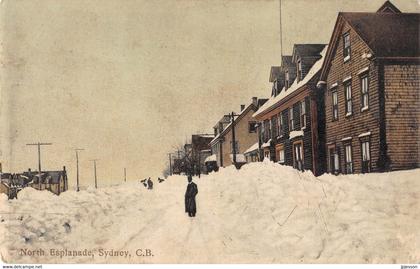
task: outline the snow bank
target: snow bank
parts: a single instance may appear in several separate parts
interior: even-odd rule
[[[420,169],[381,174],[338,176],[326,175],[316,178],[309,172],[302,173],[289,167],[267,162],[246,164],[239,171],[231,166],[193,180],[198,184],[197,217],[189,218],[184,211],[185,176],[171,176],[162,184],[155,182],[153,191],[147,190],[136,181],[111,188],[93,189],[79,192],[69,191],[57,196],[29,189],[23,190],[17,200],[1,200],[0,245],[1,257],[10,262],[71,262],[174,263],[388,263],[417,263],[420,259],[420,236],[418,232],[420,221],[419,179]],[[94,257],[30,257],[17,254],[21,248],[36,249],[88,249],[95,253]],[[99,255],[99,249],[127,250],[131,256],[104,257]],[[154,257],[135,256],[138,248],[148,248],[153,251]]]

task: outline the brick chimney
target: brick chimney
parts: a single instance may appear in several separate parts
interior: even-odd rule
[[[240,111],[243,111],[245,109],[245,105],[243,104],[241,104],[240,107]]]
[[[257,107],[258,107],[258,98],[256,97],[252,97],[252,104]]]

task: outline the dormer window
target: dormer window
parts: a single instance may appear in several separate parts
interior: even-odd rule
[[[350,60],[351,55],[351,51],[350,36],[348,32],[343,35],[343,52],[344,62],[348,62],[346,61]]]
[[[302,64],[300,58],[297,62],[297,81],[299,81],[303,79],[302,76]]]
[[[289,88],[289,81],[290,79],[288,70],[286,70],[285,73],[285,89]]]

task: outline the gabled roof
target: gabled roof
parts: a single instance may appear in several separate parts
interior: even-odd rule
[[[279,66],[272,66],[270,71],[270,75],[269,82],[273,82],[277,80],[280,76],[281,72],[281,67]]]
[[[324,48],[320,54],[321,58],[316,61],[302,80],[298,81],[295,79],[291,86],[286,90],[283,88],[281,92],[277,96],[273,96],[253,114],[253,117],[259,117],[268,113],[283,103],[289,97],[294,93],[301,89],[310,82],[318,78],[318,76],[324,61],[324,56],[327,50],[328,46],[324,44]]]
[[[376,57],[420,57],[419,40],[419,32],[420,14],[412,13],[341,13],[344,18],[372,50]]]
[[[327,44],[295,44],[293,48],[292,60],[295,61],[298,54],[301,57],[318,57],[322,56],[320,54],[326,45]]]
[[[282,56],[282,67],[290,66],[293,65],[292,58],[293,57],[288,55],[286,56]]]
[[[258,109],[253,103],[250,103],[246,108],[242,110],[234,120],[235,125],[236,124],[252,109],[255,111]],[[223,131],[216,136],[210,143],[211,145],[215,143],[216,142],[228,132],[231,128],[232,122],[230,122],[223,130]]]
[[[332,35],[330,39],[329,46],[321,72],[320,80],[324,80],[329,71],[331,61],[337,46],[341,33],[343,25],[347,22],[354,31],[371,50],[374,58],[405,59],[420,58],[419,37],[419,33],[420,13],[399,13],[381,12],[380,9],[377,13],[357,12],[351,12],[339,13],[336,21]]]
[[[379,12],[388,12],[397,13],[401,13],[401,11],[394,5],[389,1],[387,1],[376,11]]]

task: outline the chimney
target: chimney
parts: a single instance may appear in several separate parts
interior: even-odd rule
[[[240,111],[243,111],[245,109],[245,105],[243,104],[241,104],[240,107]]]
[[[257,107],[258,107],[258,98],[256,97],[252,97],[252,104]]]
[[[28,168],[28,172],[31,172],[31,168]]]
[[[66,171],[66,166],[63,166],[63,171]]]

